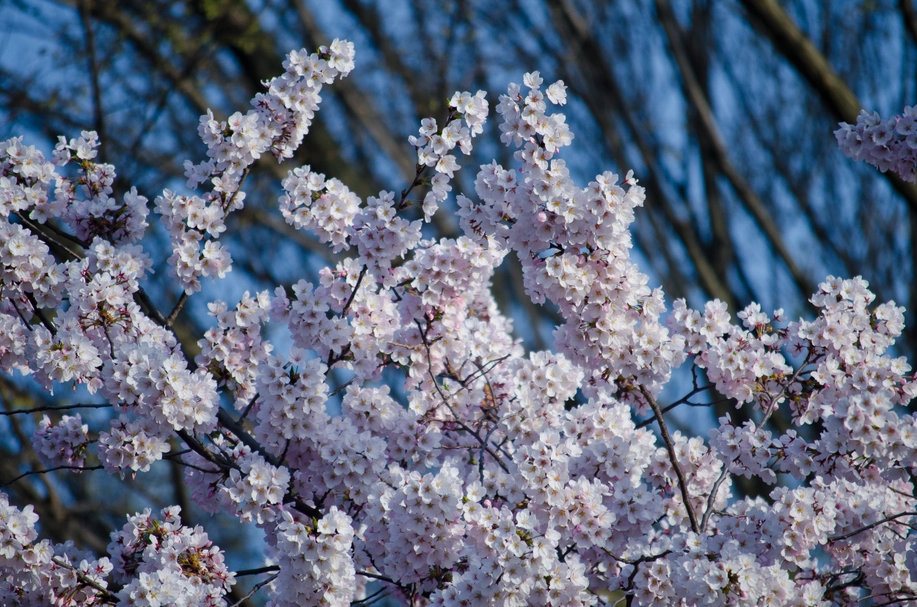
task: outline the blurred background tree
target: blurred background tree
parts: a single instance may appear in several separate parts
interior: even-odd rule
[[[427,115],[443,119],[446,99],[454,90],[488,89],[492,109],[500,91],[527,71],[539,69],[547,81],[562,78],[571,89],[567,118],[578,139],[565,159],[582,184],[606,169],[623,174],[630,168],[648,189],[647,202],[634,227],[636,253],[655,284],[696,306],[713,297],[727,302],[733,313],[755,300],[768,310],[782,305],[790,317],[808,313],[807,298],[826,275],[865,276],[882,301],[892,299],[911,310],[917,302],[917,187],[842,157],[831,134],[839,121],[854,122],[861,106],[888,115],[915,101],[917,82],[917,14],[911,0],[606,0],[0,0],[0,140],[19,135],[49,151],[59,133],[71,138],[86,128],[100,132],[103,161],[116,165],[120,193],[134,185],[152,201],[164,187],[183,188],[183,159],[200,160],[205,150],[195,134],[199,116],[210,107],[219,119],[246,107],[264,80],[280,73],[285,52],[346,37],[357,44],[357,70],[342,84],[324,88],[322,109],[295,162],[341,179],[361,196],[404,188],[413,177],[415,156],[406,139]],[[281,179],[289,168],[266,156],[249,176],[245,210],[232,216],[227,237],[236,266],[231,278],[194,298],[179,322],[189,353],[204,330],[206,300],[219,297],[234,303],[242,293],[314,278],[332,258],[322,245],[286,225],[275,208]],[[102,475],[40,476],[5,486],[14,501],[35,503],[47,536],[102,550],[129,506],[178,502],[188,510],[177,466],[161,465],[162,491],[136,482],[137,494],[113,498]],[[507,263],[496,280],[502,310],[516,318],[516,333],[532,348],[547,347],[557,317],[552,309],[531,304],[524,295],[518,264]],[[4,439],[0,440],[0,483],[38,464],[27,439],[39,415],[3,415]],[[32,393],[14,378],[0,377],[2,412],[58,403],[73,397]],[[495,157],[506,166],[511,160],[492,134],[460,172],[457,184],[471,196],[477,166]],[[161,310],[171,309],[179,295],[161,255],[147,289]],[[439,212],[429,236],[457,236],[461,232],[447,208]],[[910,312],[900,354],[917,352],[917,318]],[[162,253],[169,240],[154,227],[145,245]],[[768,489],[744,483],[740,491],[766,495]],[[714,408],[711,417],[733,409],[726,404]],[[230,550],[232,538],[218,538]]]

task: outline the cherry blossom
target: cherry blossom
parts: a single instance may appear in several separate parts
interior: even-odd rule
[[[840,127],[835,133],[839,147],[845,155],[859,161],[864,161],[876,167],[882,172],[892,170],[906,181],[914,183],[917,179],[917,106],[904,107],[903,114],[883,120],[878,113],[862,110],[854,125],[840,123]]]
[[[360,198],[342,182],[305,166],[289,168],[277,204],[284,220],[345,256],[307,281],[207,304],[210,326],[196,338],[200,353],[191,358],[170,326],[184,302],[202,290],[202,278],[224,279],[232,266],[226,217],[245,204],[244,183],[252,164],[264,155],[288,161],[309,131],[323,88],[353,70],[354,45],[339,39],[315,52],[294,51],[248,109],[220,121],[209,111],[199,122],[207,159],[185,163],[186,189],[153,195],[155,213],[170,242],[167,262],[182,294],[172,312],[163,314],[143,289],[154,262],[143,246],[148,200],[135,189],[115,197],[115,168],[100,161],[96,133],[60,139],[50,161],[18,137],[0,144],[0,365],[58,396],[79,387],[111,415],[62,415],[55,406],[6,414],[40,413],[31,442],[47,470],[28,470],[16,483],[58,467],[140,477],[165,457],[182,466],[190,500],[205,512],[224,512],[264,534],[265,566],[233,573],[202,527],[183,525],[178,506],[131,515],[101,556],[39,538],[40,523],[32,505],[16,505],[0,490],[0,603],[12,605],[223,606],[237,575],[256,575],[270,605],[348,605],[382,593],[406,605],[769,605],[817,607],[917,601],[917,495],[917,420],[907,407],[917,393],[912,367],[894,351],[905,313],[894,302],[878,303],[865,280],[828,277],[811,298],[815,317],[790,321],[781,309],[768,314],[756,303],[734,312],[717,299],[693,310],[684,299],[670,303],[631,258],[631,226],[647,195],[635,176],[605,172],[581,185],[563,158],[575,139],[559,109],[569,101],[567,87],[531,71],[498,98],[499,139],[512,152],[507,168],[493,161],[479,167],[469,192],[453,181],[483,130],[490,108],[484,92],[456,91],[443,119],[426,118],[409,142],[417,155],[416,175],[403,190]],[[555,305],[561,317],[550,352],[526,352],[492,294],[495,271],[511,252],[521,263],[526,293],[535,303]],[[891,125],[869,115],[837,132],[842,150],[913,178],[909,109]],[[723,397],[736,407],[702,434],[672,425],[672,408],[705,411]],[[453,190],[462,234],[453,238],[425,239],[422,225],[444,210]],[[680,396],[664,390],[680,366],[693,380]],[[765,494],[744,496],[735,484],[740,477],[760,482]],[[272,344],[268,322],[284,334]]]

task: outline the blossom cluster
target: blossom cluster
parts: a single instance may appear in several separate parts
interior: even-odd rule
[[[82,417],[78,414],[74,416],[64,415],[58,423],[53,426],[48,415],[43,415],[38,428],[32,436],[34,450],[39,453],[45,463],[51,466],[68,466],[81,467],[85,464],[86,450],[90,440],[88,434],[88,425],[82,422]]]
[[[108,472],[121,474],[122,479],[128,469],[132,474],[149,471],[151,464],[160,460],[163,454],[170,451],[171,447],[159,428],[142,419],[131,420],[125,416],[120,416],[117,420],[112,422],[108,431],[102,431],[99,436],[98,457]]]
[[[118,593],[119,604],[141,607],[155,607],[172,604],[193,607],[207,607],[222,604],[222,597],[234,583],[234,574],[226,568],[222,551],[214,547],[201,527],[190,528],[181,523],[180,508],[173,506],[162,510],[159,518],[153,517],[149,508],[140,514],[128,517],[128,521],[119,532],[112,533],[112,540],[108,547],[111,558],[111,568],[114,581],[123,586]]]
[[[337,179],[326,179],[324,174],[313,172],[309,166],[304,166],[293,169],[281,183],[286,194],[279,198],[279,206],[285,220],[297,229],[312,231],[321,242],[328,242],[333,246],[333,250],[338,251],[347,246],[347,235],[360,211],[359,198]]]
[[[360,595],[365,596],[365,577],[358,583],[351,554],[354,533],[349,516],[333,507],[319,521],[306,525],[285,510],[276,530],[275,559],[280,567],[280,573],[273,583],[279,591],[269,603],[269,607],[297,607],[301,605],[326,605],[330,607],[349,606]]]
[[[253,361],[264,361],[272,349],[271,344],[261,339],[260,323],[268,319],[271,303],[268,293],[259,293],[254,299],[247,291],[232,313],[224,302],[217,300],[208,305],[209,314],[217,319],[217,326],[210,328],[198,342],[201,352],[194,360],[197,365],[208,369],[217,381],[219,387],[223,387],[235,397],[236,408],[240,408],[255,396],[257,373]]]
[[[479,238],[492,237],[515,250],[522,264],[527,294],[538,304],[550,299],[558,306],[566,321],[555,332],[555,347],[584,369],[596,370],[588,380],[589,386],[607,387],[609,378],[633,376],[656,393],[669,377],[672,368],[684,361],[680,339],[669,339],[667,329],[658,322],[664,307],[661,290],[645,287],[648,280],[629,259],[630,235],[627,229],[634,218],[634,208],[642,205],[646,193],[629,172],[624,181],[627,191],[617,183],[618,176],[606,171],[585,188],[577,187],[564,160],[554,157],[574,139],[562,114],[548,114],[546,101],[560,105],[566,100],[562,81],[549,86],[546,95],[540,90],[543,80],[537,71],[524,76],[525,92],[515,83],[500,99],[502,142],[517,149],[515,156],[520,168],[507,170],[495,163],[481,168],[474,188],[482,203],[474,204],[467,197],[458,196],[462,226],[468,236]]]
[[[840,127],[835,133],[840,150],[848,157],[871,164],[882,172],[893,171],[906,181],[913,183],[917,182],[917,106],[904,107],[903,113],[883,120],[878,113],[862,110],[854,125],[840,123]]]
[[[74,153],[79,164],[79,177],[75,180],[64,177],[56,177],[55,198],[50,209],[38,204],[31,217],[41,222],[55,215],[72,227],[76,236],[83,241],[91,241],[97,236],[102,236],[114,243],[126,243],[138,241],[147,230],[148,200],[133,187],[124,195],[121,204],[112,198],[113,186],[116,175],[113,165],[91,162],[96,156],[100,142],[96,133],[91,131],[84,131],[79,138],[68,141],[62,136],[54,149],[54,162],[57,167],[63,167],[73,160]]]
[[[408,140],[417,151],[418,167],[435,167],[436,174],[430,180],[430,189],[424,197],[422,205],[425,220],[429,222],[441,203],[445,201],[451,188],[448,183],[454,176],[454,172],[460,168],[451,152],[457,147],[466,155],[470,155],[472,148],[472,138],[483,132],[483,126],[489,110],[485,92],[479,91],[473,96],[468,92],[456,92],[449,101],[450,117],[441,132],[437,131],[437,121],[433,118],[424,119],[419,130],[420,137],[411,136]]]
[[[38,305],[59,306],[62,300],[64,279],[61,267],[50,253],[49,247],[31,231],[17,223],[3,221],[0,225],[0,281],[5,301],[9,299],[25,304],[28,297],[33,297]],[[9,218],[10,214],[29,212],[41,218],[42,214],[36,210],[49,206],[49,191],[51,182],[55,174],[55,168],[34,146],[24,146],[21,137],[9,140],[0,145],[0,217]],[[32,315],[28,305],[22,305],[25,314]]]
[[[877,304],[864,279],[828,278],[812,297],[816,318],[794,321],[751,304],[733,316],[721,301],[694,309],[679,299],[667,315],[664,296],[630,258],[630,226],[646,194],[632,174],[603,173],[582,187],[562,157],[574,138],[559,107],[568,102],[563,81],[548,85],[533,71],[498,99],[500,140],[513,151],[512,165],[482,164],[472,192],[455,196],[462,236],[426,239],[421,230],[449,197],[460,151],[469,155],[489,113],[485,93],[456,92],[443,125],[427,118],[410,141],[418,157],[415,180],[399,194],[384,191],[363,200],[341,182],[301,166],[288,171],[277,206],[287,222],[348,257],[317,272],[319,278],[207,304],[212,326],[196,341],[201,352],[192,359],[170,327],[175,314],[159,313],[141,288],[153,264],[139,240],[146,225],[146,200],[133,190],[116,203],[113,167],[95,161],[100,142],[92,132],[58,144],[51,162],[17,138],[0,144],[0,363],[4,372],[19,370],[48,390],[77,384],[115,410],[105,424],[76,415],[38,421],[32,444],[47,465],[81,468],[94,463],[119,476],[142,474],[173,451],[195,506],[259,527],[266,540],[268,565],[246,573],[273,576],[260,582],[272,606],[341,605],[373,600],[368,583],[381,584],[381,593],[411,605],[594,605],[606,603],[815,607],[858,604],[869,594],[891,604],[917,600],[917,495],[917,419],[906,408],[917,393],[917,379],[893,347],[903,330],[903,310],[892,302]],[[18,507],[0,492],[0,602],[12,605],[222,605],[236,578],[202,528],[183,526],[177,506],[130,516],[101,557],[38,538],[33,506]],[[186,165],[187,193],[164,191],[154,204],[172,244],[169,262],[186,300],[207,276],[223,278],[230,263],[226,216],[244,203],[243,183],[253,162],[265,154],[288,160],[309,129],[323,87],[352,70],[353,46],[337,40],[315,53],[293,52],[250,110],[219,122],[208,112],[199,128],[208,159]],[[493,294],[494,271],[511,252],[521,263],[525,291],[535,303],[555,305],[562,319],[551,352],[525,352]],[[673,407],[709,408],[722,396],[736,406],[704,436],[670,428]],[[674,370],[689,361],[695,383],[686,396],[661,405]],[[754,484],[758,494],[746,495],[738,478]],[[75,159],[78,177],[59,173]]]
[[[304,51],[293,51],[284,63],[285,73],[267,83],[267,93],[259,93],[252,101],[253,108],[246,113],[236,112],[225,121],[217,121],[211,111],[201,118],[198,132],[208,149],[208,160],[197,164],[187,161],[185,165],[188,188],[195,188],[205,183],[213,188],[201,195],[183,196],[167,190],[156,201],[156,208],[171,236],[173,255],[168,259],[172,270],[187,294],[200,291],[200,277],[209,276],[221,278],[231,269],[231,256],[217,239],[225,229],[225,218],[231,212],[243,208],[245,195],[240,188],[252,164],[268,151],[278,159],[289,159],[308,131],[321,98],[319,94],[324,84],[329,84],[339,77],[345,77],[353,68],[353,43],[336,40],[312,55]]]
[[[21,509],[11,504],[5,494],[0,493],[0,571],[4,575],[0,582],[0,603],[7,605],[25,606],[54,604],[64,607],[79,607],[110,603],[107,591],[108,583],[107,579],[113,567],[108,557],[95,558],[90,554],[79,550],[71,543],[54,545],[48,540],[36,541],[38,536],[35,525],[39,520],[31,504]]]

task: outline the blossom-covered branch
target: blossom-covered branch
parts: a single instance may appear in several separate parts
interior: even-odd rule
[[[491,109],[485,93],[455,92],[443,123],[427,118],[409,142],[417,154],[414,179],[399,194],[384,191],[363,201],[341,181],[301,165],[288,171],[277,206],[284,220],[345,256],[309,281],[207,304],[212,326],[197,341],[200,353],[192,360],[170,325],[190,300],[204,297],[202,279],[225,280],[232,266],[226,217],[244,206],[246,176],[262,154],[289,161],[308,132],[323,88],[353,69],[353,44],[337,41],[313,53],[294,51],[249,109],[220,122],[209,112],[198,126],[208,159],[185,164],[188,189],[156,195],[153,210],[170,240],[167,262],[182,293],[166,317],[141,287],[154,263],[141,244],[150,210],[138,190],[114,197],[115,167],[97,161],[98,136],[90,131],[59,142],[50,161],[18,137],[0,144],[0,365],[47,391],[79,385],[114,409],[111,416],[60,415],[80,404],[5,412],[43,414],[31,441],[46,469],[103,469],[121,477],[146,472],[164,457],[182,465],[191,500],[205,512],[224,512],[264,531],[269,563],[233,574],[202,528],[184,525],[178,507],[131,515],[102,556],[38,538],[34,508],[0,496],[0,603],[223,606],[237,575],[271,574],[248,594],[265,591],[272,606],[365,604],[383,596],[412,605],[594,605],[606,600],[636,605],[854,605],[871,595],[889,604],[917,598],[917,496],[917,420],[905,409],[917,392],[910,364],[891,353],[903,329],[903,310],[892,302],[877,304],[864,279],[828,278],[810,300],[819,314],[796,322],[752,304],[732,315],[720,300],[694,310],[682,299],[670,304],[630,258],[630,226],[646,195],[633,174],[604,173],[580,186],[562,156],[574,140],[562,113],[567,87],[529,72],[497,101],[500,139],[512,152],[511,166],[485,163],[474,176],[474,192],[455,193],[462,237],[424,239],[423,224],[445,210],[461,154],[469,155]],[[554,331],[554,351],[526,353],[492,295],[494,271],[511,251],[521,263],[526,293],[535,303],[555,305],[563,322]],[[724,414],[705,438],[674,430],[670,413],[706,390],[747,410],[741,426]],[[868,121],[838,136],[849,147],[870,136],[873,161],[909,137],[876,137]],[[692,385],[664,406],[660,394],[682,365],[691,365]],[[766,497],[734,496],[733,479],[739,474],[774,486]],[[771,416],[778,408],[794,423],[792,428],[775,429]],[[263,332],[269,321],[287,332],[275,345]],[[336,369],[348,380],[332,392]]]

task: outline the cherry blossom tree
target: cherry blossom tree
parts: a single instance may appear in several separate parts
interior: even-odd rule
[[[486,93],[455,92],[445,117],[426,119],[408,143],[417,151],[414,180],[403,189],[361,199],[340,180],[305,166],[289,167],[277,205],[284,220],[341,254],[341,261],[320,271],[318,280],[208,303],[212,326],[198,338],[199,355],[189,356],[173,329],[176,316],[207,280],[223,280],[232,270],[232,248],[221,243],[228,216],[246,205],[245,178],[262,155],[286,162],[303,142],[321,101],[320,92],[353,70],[354,45],[337,40],[313,53],[294,51],[248,109],[221,121],[206,113],[198,128],[207,159],[185,162],[185,187],[154,196],[156,225],[169,234],[168,266],[184,293],[171,310],[159,310],[144,290],[155,253],[143,248],[151,202],[136,189],[113,197],[115,168],[96,156],[101,141],[93,131],[60,140],[50,159],[18,137],[0,144],[0,365],[51,392],[76,390],[94,401],[28,413],[43,415],[31,440],[43,464],[6,484],[54,469],[103,470],[122,479],[143,474],[165,457],[181,465],[194,505],[260,529],[269,548],[262,566],[234,573],[202,527],[183,524],[180,507],[137,513],[113,533],[105,555],[40,538],[41,523],[30,505],[16,505],[0,492],[0,602],[12,605],[223,605],[237,578],[255,576],[270,605],[369,605],[385,597],[410,605],[892,605],[917,601],[917,420],[903,409],[917,392],[910,366],[893,348],[904,327],[902,307],[877,301],[864,280],[827,277],[810,300],[818,315],[795,321],[752,304],[734,314],[718,299],[695,311],[681,298],[669,304],[630,258],[631,224],[646,195],[634,175],[601,174],[585,185],[575,184],[562,156],[575,139],[558,107],[566,104],[566,86],[529,72],[496,102],[501,142],[513,152],[510,168],[494,162],[479,167],[472,192],[455,192],[462,237],[425,239],[423,229],[450,195],[461,156],[469,154],[491,108]],[[491,294],[493,273],[511,251],[521,262],[527,296],[536,304],[552,302],[562,316],[550,351],[526,352]],[[726,414],[706,437],[672,428],[672,409],[709,406],[716,392],[733,400],[744,414],[741,424]],[[875,146],[909,146],[908,138],[842,127],[837,136],[847,150],[870,159],[883,157]],[[773,488],[765,497],[737,497],[730,489],[738,477],[755,478]],[[687,369],[694,383],[675,399],[663,391],[678,367]],[[793,423],[776,434],[767,423],[779,411]],[[89,407],[113,410],[104,423],[82,416]],[[885,165],[912,176],[912,159]],[[332,390],[331,373],[345,374],[347,382]],[[268,339],[271,326],[282,328],[283,339]],[[868,157],[856,138],[870,138]]]

